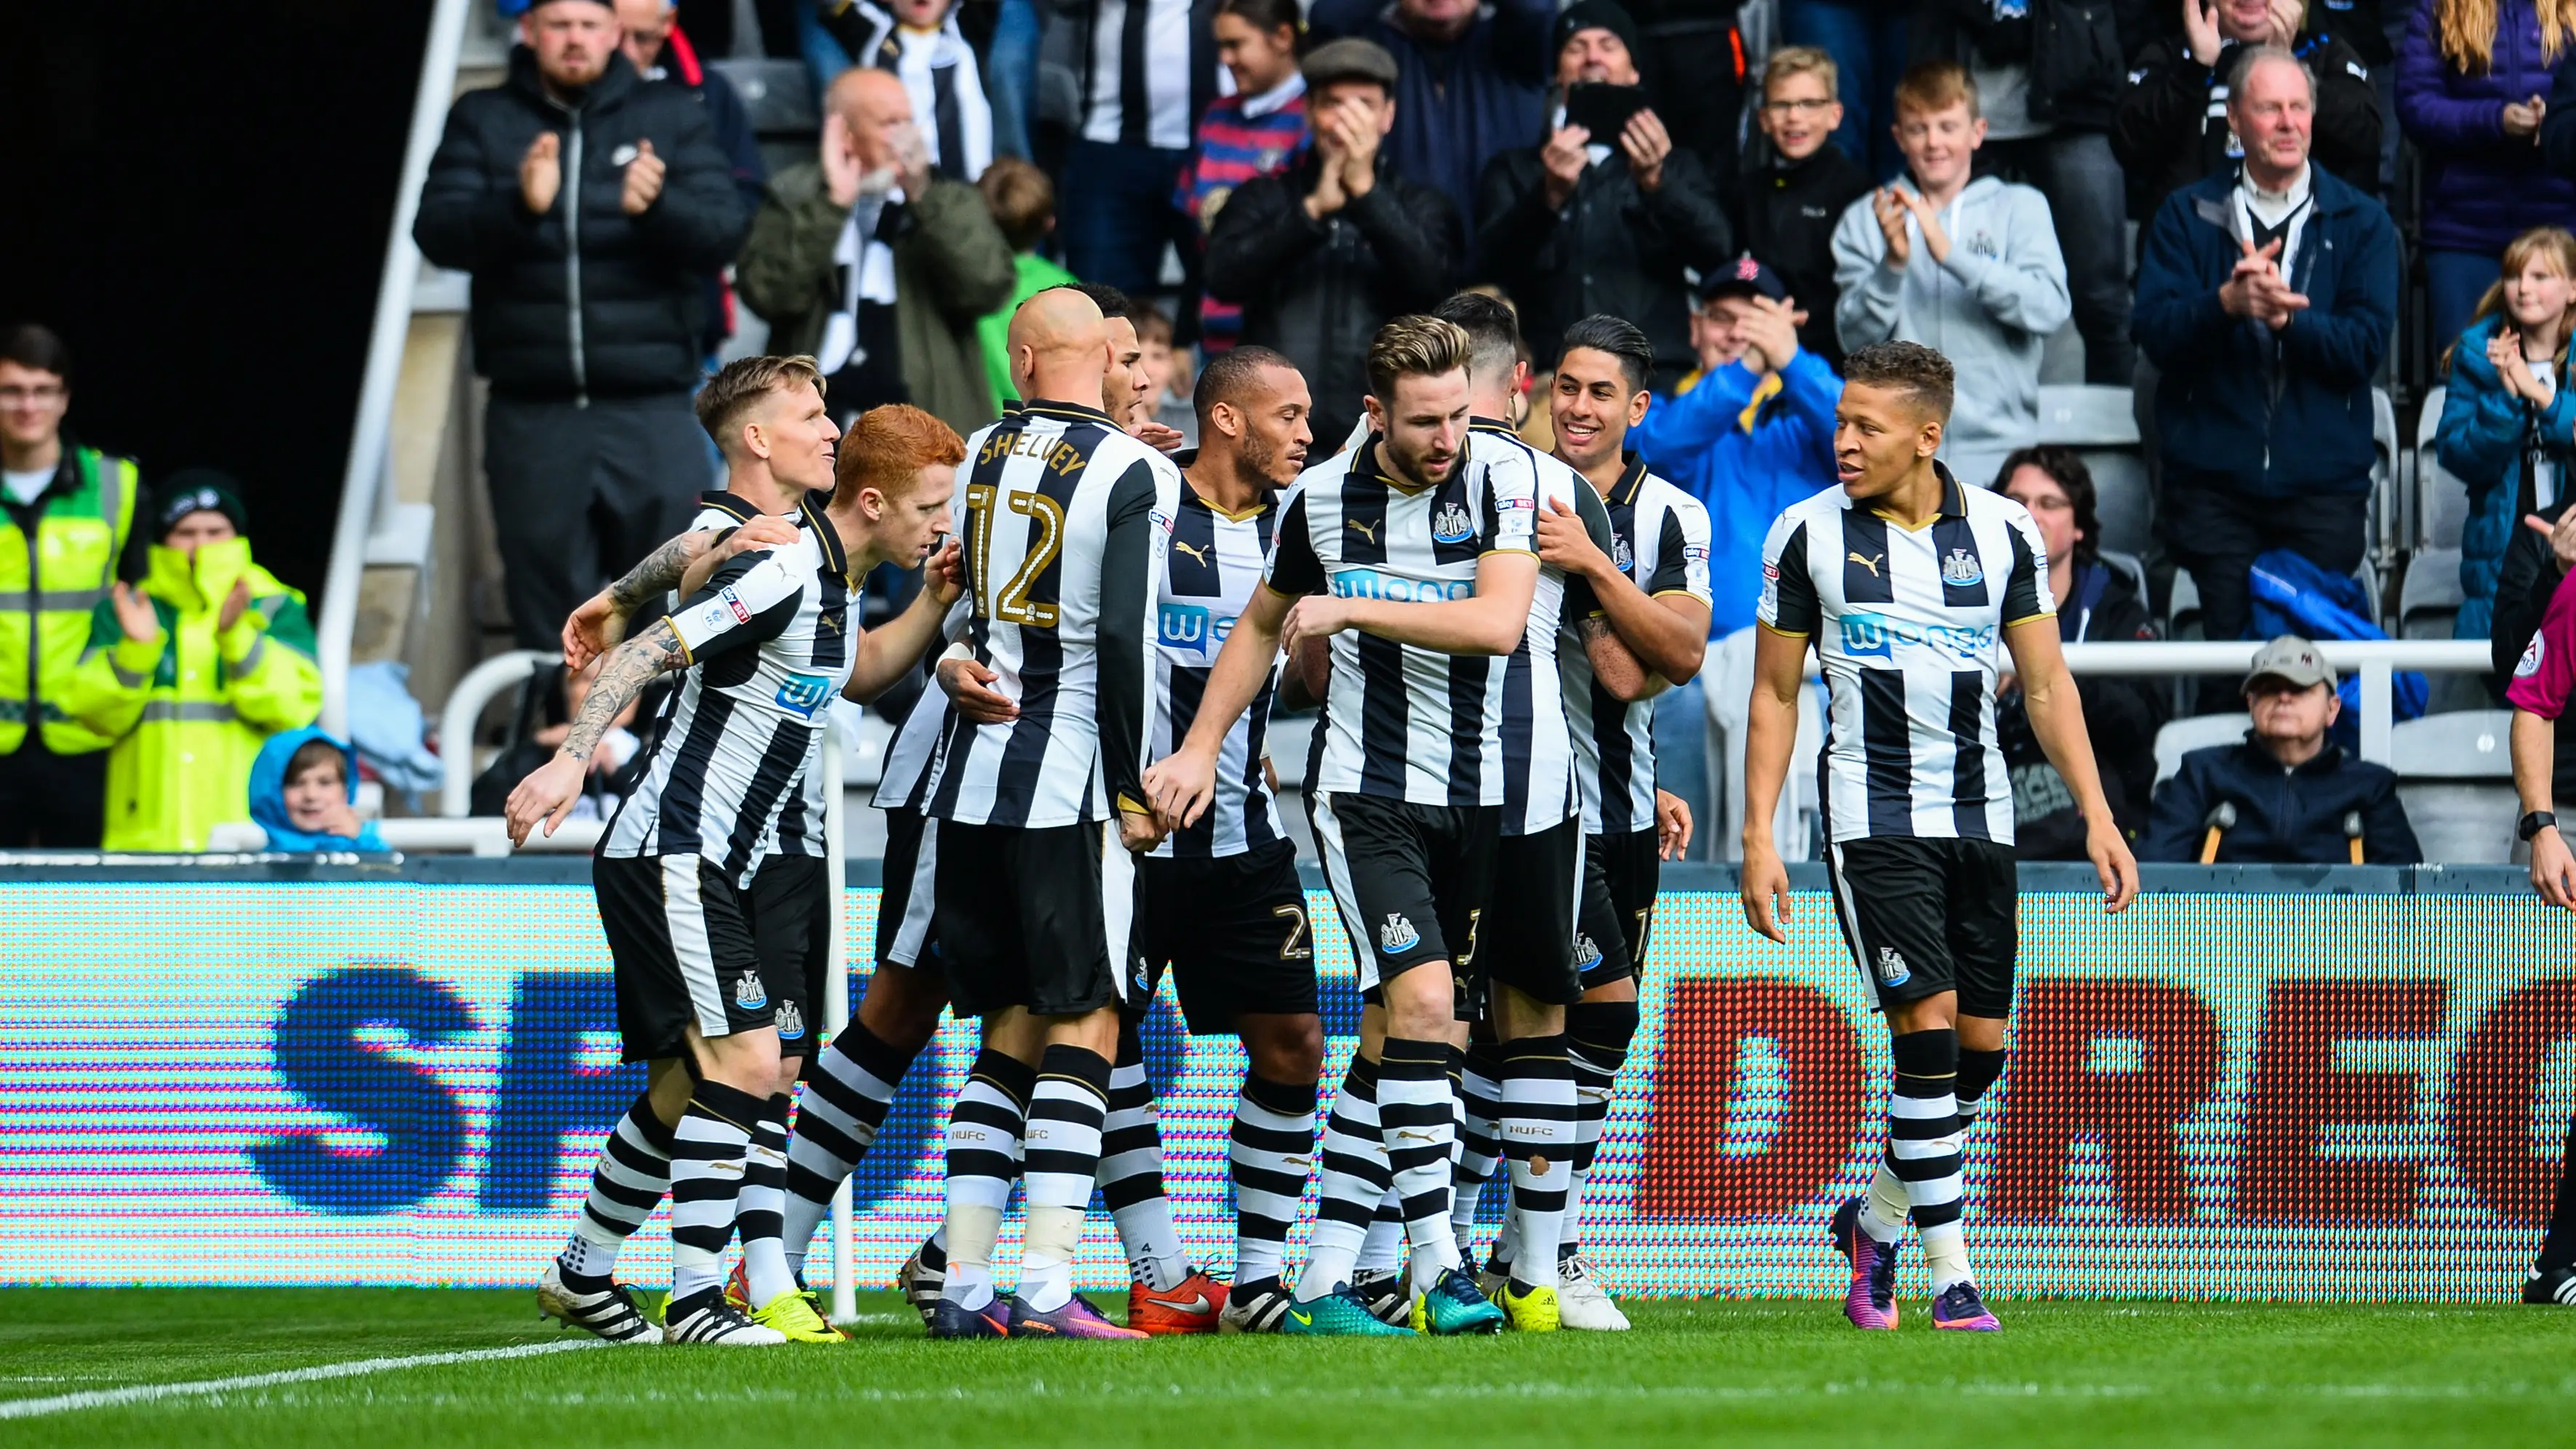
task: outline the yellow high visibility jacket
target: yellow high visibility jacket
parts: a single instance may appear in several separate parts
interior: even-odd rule
[[[247,790],[252,764],[267,735],[313,723],[323,700],[314,634],[303,596],[251,561],[247,540],[201,545],[193,555],[155,545],[143,591],[153,606],[160,628],[148,642],[128,637],[109,598],[94,609],[88,644],[71,676],[64,706],[86,727],[115,742],[107,770],[105,850],[201,851],[213,825],[250,819]],[[249,600],[230,629],[218,629],[224,601],[237,581],[247,581]]]
[[[32,534],[22,524],[23,509],[0,508],[0,756],[20,750],[31,722],[40,725],[45,746],[55,753],[78,754],[107,748],[112,739],[78,722],[64,702],[70,678],[91,639],[93,612],[105,599],[131,532],[139,482],[133,462],[74,446],[66,460],[71,487],[61,479],[35,502]]]

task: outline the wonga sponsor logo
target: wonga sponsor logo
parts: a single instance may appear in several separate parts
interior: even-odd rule
[[[1843,654],[1849,657],[1891,658],[1895,645],[1923,645],[1938,648],[1965,660],[1993,648],[1997,632],[1993,626],[1924,625],[1863,611],[1839,616]]]
[[[776,692],[776,702],[781,708],[809,720],[828,703],[832,693],[832,684],[828,677],[809,673],[790,673],[785,676]]]
[[[1353,568],[1336,571],[1332,578],[1332,590],[1336,597],[1378,599],[1407,602],[1442,602],[1473,598],[1475,590],[1473,580],[1418,580],[1382,573],[1373,569]]]
[[[1158,642],[1166,649],[1194,653],[1211,660],[1230,633],[1237,616],[1214,614],[1204,606],[1163,604],[1158,613]]]

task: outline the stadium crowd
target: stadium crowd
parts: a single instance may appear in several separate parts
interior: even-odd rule
[[[2375,452],[2373,395],[2420,307],[2446,385],[2437,455],[2470,489],[2456,629],[2515,659],[2576,546],[2556,481],[2576,442],[2567,375],[2576,261],[2576,104],[2555,108],[2571,22],[2533,0],[2302,7],[2296,0],[1702,5],[1680,0],[1395,0],[800,0],[742,12],[694,0],[499,0],[520,27],[504,83],[457,100],[421,195],[415,238],[431,262],[472,275],[473,364],[489,384],[483,454],[517,642],[547,649],[570,609],[688,520],[715,467],[690,403],[744,310],[766,322],[769,352],[816,355],[840,420],[901,400],[967,434],[1013,402],[1003,327],[1028,295],[1074,277],[1138,296],[1142,437],[1169,448],[1194,442],[1193,369],[1241,342],[1277,349],[1308,379],[1318,439],[1341,439],[1359,415],[1365,342],[1380,324],[1468,287],[1508,299],[1533,355],[1592,313],[1632,320],[1655,347],[1654,400],[1630,445],[1713,517],[1711,669],[1656,705],[1668,786],[1709,815],[1703,731],[1749,690],[1758,540],[1778,510],[1835,480],[1830,438],[1844,352],[1889,339],[1928,343],[1960,369],[1959,407],[1941,455],[1963,480],[2021,497],[2047,526],[2066,639],[2160,638],[2178,570],[2192,581],[2206,638],[2298,633],[2257,579],[2334,597],[2364,560]],[[1,338],[0,809],[12,844],[194,849],[216,821],[248,817],[251,762],[265,739],[313,723],[318,689],[302,595],[250,563],[243,489],[227,478],[145,472],[69,432],[72,359],[53,334],[27,323]],[[2144,560],[2106,559],[2085,462],[2047,439],[2038,408],[2044,354],[2065,328],[2087,383],[2136,389],[2160,529]],[[2156,727],[2196,704],[2146,680],[2082,680],[2114,812],[2152,852],[2199,829],[2150,830]],[[715,55],[764,53],[803,61],[823,116],[813,159],[771,171]],[[2293,780],[2387,773],[2352,757],[2350,698]],[[2025,747],[2014,765],[2026,825],[2066,811],[2063,784]],[[2263,847],[2242,830],[2222,858],[2313,858],[2294,831]],[[2199,710],[2238,710],[2268,678],[2208,682]],[[2064,854],[2078,836],[2030,828],[2025,855]],[[1544,446],[1549,410],[1521,398],[1514,419]],[[2410,835],[2371,838],[2369,859],[2410,859]],[[2416,197],[2408,257],[2389,201]]]

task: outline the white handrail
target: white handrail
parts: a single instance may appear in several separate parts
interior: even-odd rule
[[[560,659],[558,655],[534,650],[514,650],[484,661],[457,681],[441,714],[440,745],[443,776],[439,814],[452,819],[469,816],[471,787],[476,774],[474,755],[474,729],[491,698],[529,678],[540,665]]]
[[[843,754],[840,729],[825,711],[825,741],[822,761],[829,927],[825,993],[822,1009],[823,1040],[836,1040],[848,1024],[849,968],[846,945],[846,833]],[[854,1244],[854,1197],[851,1179],[845,1175],[835,1189],[831,1209],[832,1273],[832,1319],[844,1324],[856,1320],[855,1277],[851,1261]]]
[[[392,410],[409,327],[413,286],[422,263],[411,234],[429,159],[437,144],[452,95],[471,0],[436,0],[430,19],[400,180],[398,185],[324,587],[316,650],[325,688],[321,726],[335,736],[347,739],[347,682],[367,544],[388,463]]]

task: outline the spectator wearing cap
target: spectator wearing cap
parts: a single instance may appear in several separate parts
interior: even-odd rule
[[[66,707],[72,677],[90,637],[94,612],[116,579],[140,576],[148,530],[133,526],[148,515],[135,463],[81,444],[64,426],[71,399],[71,356],[63,340],[41,325],[25,324],[0,329],[0,847],[88,848],[100,842],[109,737],[84,726]]]
[[[1314,0],[1307,19],[1315,36],[1365,39],[1386,49],[1401,68],[1393,96],[1400,103],[1389,149],[1400,173],[1442,193],[1460,218],[1473,217],[1478,183],[1493,155],[1527,145],[1544,131],[1547,114],[1545,94],[1553,61],[1551,42],[1558,17],[1555,0],[1393,0]]]
[[[2309,159],[2314,93],[2306,68],[2287,51],[2259,47],[2241,62],[2226,108],[2246,153],[2238,167],[2202,178],[2167,198],[2144,234],[2133,329],[2141,350],[2159,371],[2153,414],[2162,464],[2160,515],[2173,558],[2194,575],[2209,639],[2246,638],[2252,626],[2250,566],[2265,551],[2287,548],[2332,574],[2348,574],[2361,562],[2375,450],[2371,385],[2395,330],[2399,269],[2396,231],[2381,204]]]
[[[622,32],[608,0],[545,0],[526,11],[504,83],[457,99],[423,187],[413,235],[430,262],[472,274],[471,326],[475,366],[490,382],[483,453],[514,630],[522,647],[553,649],[571,609],[683,526],[713,466],[691,405],[710,331],[706,278],[734,260],[747,215],[704,105],[684,88],[646,83],[621,51]]]
[[[1843,356],[1834,318],[1839,292],[1835,280],[1831,235],[1846,209],[1874,189],[1867,173],[1832,139],[1843,115],[1837,65],[1823,49],[1793,45],[1773,51],[1762,73],[1763,97],[1756,119],[1769,144],[1765,160],[1742,179],[1743,248],[1773,269],[1807,316],[1798,329],[1801,347],[1838,370]]]
[[[1675,144],[1652,108],[1635,109],[1616,135],[1597,135],[1568,121],[1560,103],[1546,143],[1503,151],[1486,164],[1481,181],[1473,275],[1498,284],[1515,301],[1528,336],[1555,337],[1579,318],[1601,313],[1636,320],[1656,347],[1656,386],[1670,388],[1694,365],[1686,327],[1690,273],[1713,273],[1733,256],[1732,232],[1702,158]],[[1615,0],[1579,0],[1556,22],[1556,84],[1617,87],[1642,102],[1635,24]]]
[[[788,168],[775,177],[737,265],[738,284],[747,303],[770,324],[772,352],[814,354],[827,379],[827,402],[843,422],[866,408],[902,401],[927,410],[964,436],[999,416],[977,324],[1007,301],[1017,278],[1012,252],[979,190],[936,172],[915,122],[910,95],[895,74],[871,66],[846,70],[831,83],[817,161]]]
[[[1397,61],[1384,47],[1365,40],[1337,40],[1318,47],[1304,60],[1309,148],[1297,164],[1285,172],[1247,182],[1228,199],[1208,239],[1205,276],[1210,293],[1243,309],[1241,340],[1285,353],[1305,376],[1313,399],[1314,435],[1337,439],[1353,425],[1368,389],[1364,355],[1377,328],[1396,315],[1428,311],[1445,297],[1463,244],[1458,214],[1439,191],[1408,176],[1384,154],[1382,143],[1397,120]]]
[[[2156,792],[2149,829],[2137,853],[2143,861],[2199,861],[2216,831],[2216,863],[2352,864],[2357,841],[2361,864],[2420,864],[2422,853],[2398,795],[2396,775],[2384,766],[2348,757],[2326,734],[2341,710],[2336,671],[2309,640],[2283,635],[2258,651],[2242,688],[2253,723],[2242,743],[2198,749],[2185,755],[2179,773]]]
[[[1957,370],[1957,400],[1939,450],[1955,476],[1982,485],[1995,477],[2006,454],[2038,442],[2038,391],[2044,339],[2071,315],[2066,271],[2048,201],[2032,187],[1972,173],[1985,133],[1977,84],[1960,65],[1932,60],[1909,70],[1895,91],[1898,143],[1906,161],[1906,178],[1847,207],[1835,233],[1838,334],[1846,349],[1892,340],[1914,341],[1944,353]]]
[[[114,741],[108,762],[103,847],[109,850],[200,851],[214,826],[248,819],[248,784],[254,759],[268,735],[312,724],[320,710],[323,688],[304,596],[253,562],[243,506],[229,476],[194,468],[167,478],[154,511],[148,571],[139,588],[119,581],[99,608],[64,704],[85,727]]]

